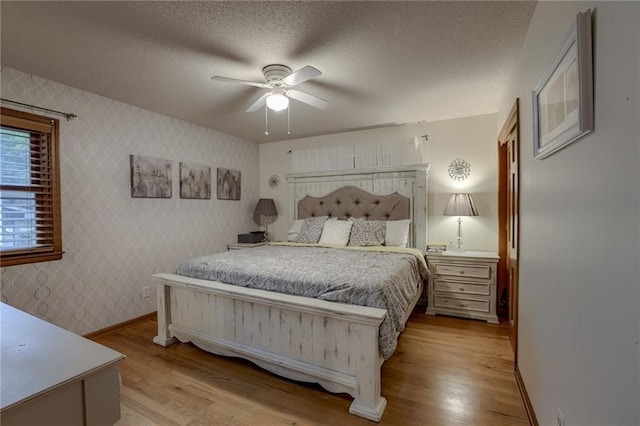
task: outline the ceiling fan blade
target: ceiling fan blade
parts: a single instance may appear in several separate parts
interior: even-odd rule
[[[324,109],[329,106],[329,102],[325,100],[315,96],[298,90],[291,89],[286,92],[288,96],[294,99],[312,106],[320,109]]]
[[[322,73],[317,69],[308,65],[282,79],[282,82],[291,87],[298,85],[308,80],[322,75]]]
[[[242,80],[231,78],[219,76],[214,76],[210,78],[213,80],[225,82],[252,86],[263,88],[269,88],[269,86],[264,83],[255,82],[244,80]]]
[[[247,108],[246,112],[253,112],[258,110],[261,108],[266,104],[266,100],[269,95],[271,95],[271,92],[268,92],[264,94],[259,98],[248,108]]]

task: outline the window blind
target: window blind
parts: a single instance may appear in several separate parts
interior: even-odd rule
[[[9,264],[26,263],[26,261],[14,261],[18,258],[29,258],[33,261],[53,260],[61,257],[61,237],[60,226],[59,193],[57,177],[57,155],[55,151],[56,121],[35,115],[44,120],[34,121],[19,117],[6,116],[3,108],[2,123],[0,130],[0,252],[3,266]]]

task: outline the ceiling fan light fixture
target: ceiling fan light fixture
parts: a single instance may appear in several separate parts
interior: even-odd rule
[[[280,93],[274,93],[267,97],[266,102],[268,108],[274,111],[281,111],[287,108],[289,104],[289,99],[284,95]]]

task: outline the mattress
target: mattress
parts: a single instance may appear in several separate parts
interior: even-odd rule
[[[178,267],[176,274],[184,276],[221,282],[246,287],[342,303],[386,309],[387,314],[380,327],[380,348],[383,356],[386,360],[395,350],[399,333],[404,329],[405,314],[415,300],[421,283],[427,279],[428,271],[422,255],[418,250],[402,248],[380,247],[339,247],[282,243],[209,255],[189,260]]]

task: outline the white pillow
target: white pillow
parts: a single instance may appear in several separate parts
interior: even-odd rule
[[[342,246],[347,246],[348,243],[352,225],[352,221],[329,220],[325,222],[319,242],[321,244],[330,244]]]
[[[288,236],[287,241],[296,241],[298,235],[301,229],[304,219],[299,219],[301,220],[295,220],[292,225],[288,231]]]
[[[393,246],[406,247],[408,242],[409,231],[410,221],[409,219],[403,219],[405,220],[386,221],[385,246]]]

